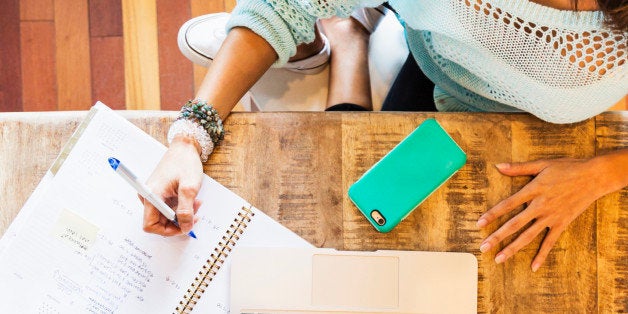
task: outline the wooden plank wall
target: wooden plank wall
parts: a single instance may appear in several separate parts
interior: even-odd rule
[[[115,109],[154,109],[177,110],[185,100],[192,97],[206,70],[192,65],[179,51],[176,40],[179,27],[190,18],[208,13],[230,11],[235,7],[236,0],[4,0],[0,2],[0,112],[13,111],[35,111],[80,110],[88,109],[95,101],[100,100]]]
[[[97,99],[116,109],[154,109],[177,110],[183,102],[193,96],[206,71],[203,67],[193,65],[179,52],[176,40],[178,29],[187,20],[193,17],[214,12],[232,11],[237,0],[2,0],[0,4],[0,112],[9,111],[78,110],[89,108]],[[624,100],[616,105],[615,109],[628,110],[628,100]]]

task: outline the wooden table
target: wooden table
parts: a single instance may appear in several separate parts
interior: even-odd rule
[[[479,252],[480,241],[499,226],[495,223],[485,230],[479,230],[475,225],[478,217],[493,205],[520,189],[530,178],[510,178],[499,174],[493,164],[506,161],[520,161],[567,156],[586,158],[628,145],[628,113],[614,112],[572,125],[551,125],[525,114],[461,114],[339,113],[235,113],[226,122],[227,138],[204,167],[208,174],[316,246],[350,250],[391,249],[472,252],[479,260],[478,312],[627,312],[628,306],[628,188],[612,194],[597,201],[568,227],[550,254],[544,266],[534,274],[530,270],[530,264],[541,240],[540,236],[508,262],[497,266],[493,261],[495,250],[485,254]],[[468,162],[458,173],[389,234],[375,232],[346,196],[349,185],[427,117],[435,117],[468,154]],[[0,235],[4,232],[85,113],[81,112],[51,113],[0,113]],[[126,117],[163,142],[169,124],[176,112],[122,112]]]

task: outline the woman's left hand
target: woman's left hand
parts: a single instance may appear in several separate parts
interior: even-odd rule
[[[536,236],[547,228],[548,232],[542,242],[539,250],[532,263],[532,271],[536,271],[541,266],[560,235],[572,221],[582,213],[595,200],[608,192],[604,191],[603,185],[597,178],[605,176],[592,163],[592,159],[587,160],[566,159],[542,160],[530,162],[503,164],[495,165],[502,174],[510,176],[535,176],[533,180],[516,193],[500,202],[481,216],[478,221],[478,227],[483,227],[494,221],[499,217],[510,212],[527,203],[526,208],[505,223],[483,241],[480,247],[480,252],[485,252],[495,247],[505,239],[525,226],[532,222],[519,236],[496,255],[495,262],[499,264],[505,261],[531,242]]]

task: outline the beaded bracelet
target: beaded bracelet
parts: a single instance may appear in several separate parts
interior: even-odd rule
[[[168,133],[168,142],[170,143],[176,135],[183,134],[191,136],[195,138],[201,147],[201,161],[206,162],[214,147],[219,144],[224,137],[224,130],[222,122],[216,110],[205,101],[196,99],[197,100],[190,100],[182,107],[180,115],[177,119],[171,126]]]
[[[224,138],[224,130],[223,125],[218,113],[212,105],[208,105],[206,101],[197,99],[193,100],[190,100],[182,107],[180,117],[177,119],[183,119],[194,120],[197,122],[207,131],[215,145],[219,144]]]

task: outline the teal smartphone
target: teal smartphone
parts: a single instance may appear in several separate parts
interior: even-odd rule
[[[389,232],[466,163],[466,154],[440,125],[433,119],[427,119],[417,128],[367,171],[349,188],[348,193],[349,197],[372,225],[380,232]]]

